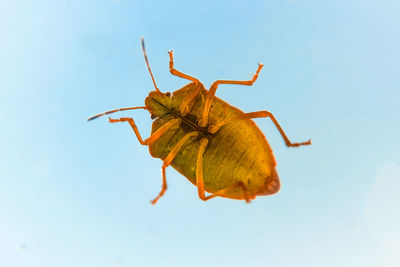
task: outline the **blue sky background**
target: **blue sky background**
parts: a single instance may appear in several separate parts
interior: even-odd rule
[[[400,151],[400,2],[395,0],[241,1],[74,1],[19,1],[0,1],[0,265],[5,267],[144,266],[400,266]],[[141,35],[145,38],[150,61],[159,89],[172,92],[188,82],[169,74],[167,50],[174,49],[176,68],[198,78],[208,87],[216,79],[247,79],[256,70],[258,61],[266,65],[253,87],[221,86],[216,95],[245,111],[269,110],[274,114],[292,141],[313,140],[313,146],[287,149],[272,122],[265,119],[255,120],[273,147],[282,184],[281,190],[277,195],[258,198],[250,204],[227,199],[216,199],[206,202],[199,200],[194,186],[172,168],[167,169],[169,189],[156,206],[148,204],[161,188],[160,168],[162,161],[150,157],[147,148],[140,145],[127,124],[109,124],[106,117],[89,123],[85,120],[90,116],[113,108],[143,105],[145,97],[153,87],[144,62],[139,41]],[[146,111],[138,110],[114,115],[134,117],[143,136],[148,137],[152,121]]]

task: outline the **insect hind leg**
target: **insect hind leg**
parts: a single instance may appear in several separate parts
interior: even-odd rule
[[[202,200],[206,201],[215,197],[219,196],[224,197],[229,192],[239,188],[242,189],[243,195],[243,199],[248,203],[250,203],[250,199],[249,199],[247,187],[245,185],[242,181],[240,181],[228,187],[220,190],[208,196],[203,199]]]
[[[196,167],[196,186],[197,184],[199,198],[204,201],[206,201],[215,197],[219,196],[224,197],[229,192],[234,190],[238,188],[241,188],[243,193],[243,198],[244,198],[246,202],[250,202],[249,196],[248,195],[248,191],[245,185],[242,181],[240,181],[226,188],[220,190],[208,196],[205,196],[204,182],[202,168],[202,158],[208,143],[208,141],[205,137],[200,140],[200,144],[197,158]]]

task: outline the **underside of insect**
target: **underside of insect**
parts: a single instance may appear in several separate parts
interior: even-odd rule
[[[166,169],[170,165],[183,175],[197,187],[199,198],[205,201],[217,196],[248,201],[260,195],[270,195],[276,193],[280,187],[280,183],[276,169],[276,162],[271,149],[264,135],[251,119],[265,117],[270,118],[280,133],[288,147],[294,147],[311,144],[311,140],[299,143],[293,143],[289,140],[274,116],[269,111],[262,111],[245,113],[227,103],[215,96],[218,86],[222,84],[234,84],[250,86],[255,82],[263,65],[259,64],[258,68],[251,80],[240,81],[226,80],[216,80],[207,91],[199,80],[175,69],[174,65],[173,52],[169,51],[169,66],[171,74],[192,81],[172,94],[161,92],[157,87],[148,62],[143,39],[142,47],[146,63],[155,88],[145,100],[145,106],[116,109],[96,115],[88,119],[89,121],[104,115],[120,111],[138,109],[147,109],[154,120],[150,137],[143,140],[132,118],[123,117],[119,118],[109,118],[109,123],[124,122],[129,123],[141,144],[148,146],[151,156],[162,159],[162,188],[158,196],[150,202],[154,205],[167,190]],[[206,196],[205,192],[211,193]]]

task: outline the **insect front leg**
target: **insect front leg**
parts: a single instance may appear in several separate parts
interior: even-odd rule
[[[171,50],[169,51],[168,51],[170,59],[169,64],[170,73],[173,75],[186,79],[192,81],[196,83],[197,83],[201,82],[197,79],[181,72],[177,70],[174,68],[173,51]]]
[[[186,116],[189,112],[189,105],[193,100],[199,93],[204,87],[200,82],[194,84],[194,88],[191,90],[190,94],[183,99],[179,107],[179,111],[182,116]]]
[[[153,205],[161,198],[167,189],[166,172],[166,167],[168,167],[171,163],[175,157],[176,155],[184,145],[186,141],[190,138],[194,138],[198,136],[198,132],[191,132],[187,134],[182,138],[182,139],[178,141],[169,153],[168,155],[164,161],[162,167],[162,188],[160,192],[156,198],[151,201]]]
[[[250,202],[248,195],[247,189],[245,185],[242,181],[240,181],[226,188],[220,190],[208,196],[205,196],[204,183],[202,167],[202,158],[208,143],[208,141],[205,137],[200,140],[200,144],[197,158],[196,167],[196,186],[197,184],[199,198],[204,201],[206,201],[215,197],[220,196],[224,196],[229,192],[238,188],[242,188],[244,198],[246,202]]]
[[[214,133],[218,131],[222,126],[234,121],[249,119],[258,118],[269,117],[272,121],[280,133],[285,142],[285,144],[289,147],[296,147],[304,145],[311,145],[311,139],[305,142],[296,143],[292,143],[288,138],[278,122],[273,115],[273,114],[267,111],[260,111],[256,112],[246,113],[230,117],[230,118],[223,120],[218,123],[214,125],[210,125],[209,129],[207,130],[211,133]]]
[[[251,86],[255,82],[258,77],[258,75],[264,65],[260,63],[259,62],[259,66],[256,72],[251,80],[242,81],[224,80],[218,80],[213,83],[210,88],[207,94],[207,96],[204,105],[202,116],[199,120],[198,124],[200,127],[204,127],[207,125],[209,112],[213,98],[214,97],[219,84],[235,84]]]
[[[197,79],[181,72],[177,70],[174,67],[173,52],[172,50],[168,52],[170,57],[169,65],[170,71],[170,73],[174,75],[194,82],[195,84],[194,88],[190,94],[184,99],[180,105],[179,110],[181,115],[184,116],[188,114],[189,112],[189,105],[192,100],[196,97],[201,90],[202,89],[201,82]]]
[[[150,137],[143,141],[143,140],[141,136],[133,119],[134,118],[123,118],[115,119],[109,118],[109,123],[121,122],[128,121],[130,125],[135,133],[135,134],[139,141],[141,145],[149,145],[154,142],[159,138],[167,131],[173,129],[177,129],[181,123],[181,119],[177,118],[169,121],[162,126],[150,136]]]

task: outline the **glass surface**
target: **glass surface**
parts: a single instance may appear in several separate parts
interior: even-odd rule
[[[400,2],[395,0],[281,1],[130,1],[123,0],[95,1],[17,1],[0,1],[0,265],[5,267],[197,266],[391,266],[400,266],[400,123]],[[254,86],[225,85],[218,87],[217,96],[246,112],[267,110],[273,113],[293,143],[313,139],[312,147],[287,148],[273,123],[265,118],[255,119],[273,148],[282,189],[276,195],[257,198],[248,205],[243,201],[218,198],[205,202],[199,200],[196,188],[184,177],[171,168],[167,168],[168,190],[154,207],[149,202],[161,190],[160,160],[151,157],[146,147],[140,145],[127,123],[109,124],[106,116],[90,122],[85,120],[95,114],[119,107],[142,106],[153,85],[145,64],[140,45],[141,36],[145,38],[148,57],[158,86],[163,92],[177,90],[188,82],[169,73],[167,51],[173,49],[176,68],[201,80],[207,88],[217,79],[247,80],[256,71],[258,61],[266,64]],[[112,118],[133,117],[143,137],[149,137],[152,120],[145,109],[112,114]]]

